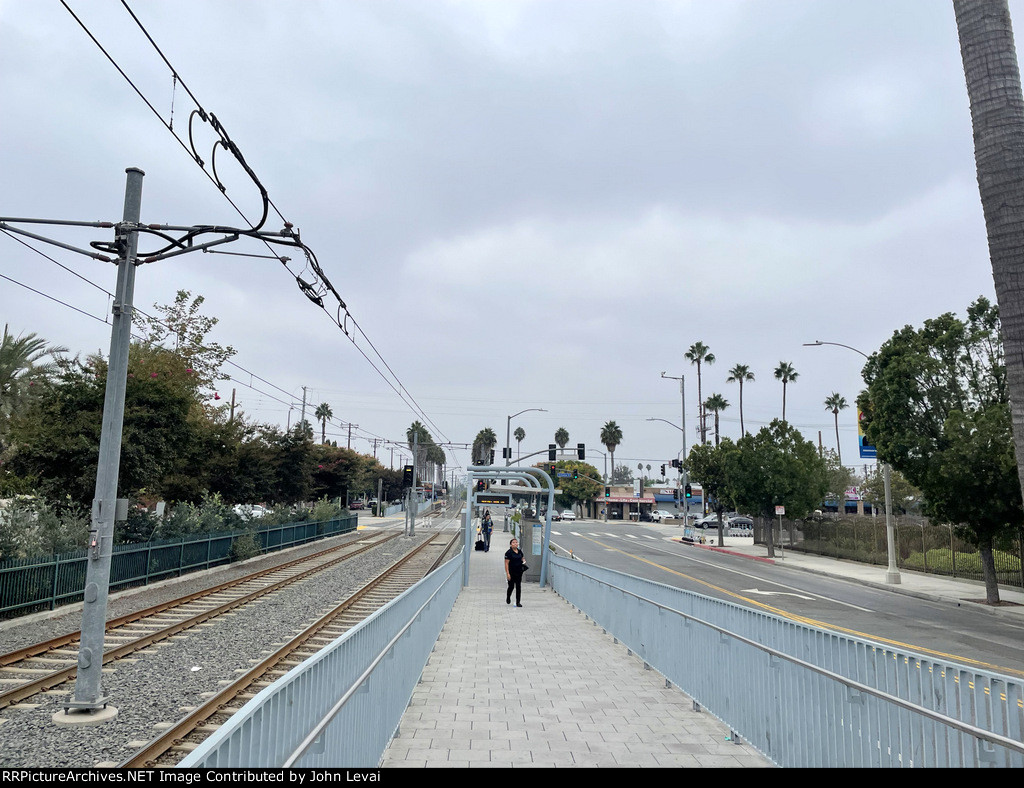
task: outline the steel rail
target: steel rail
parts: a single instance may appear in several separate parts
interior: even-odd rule
[[[218,714],[232,715],[237,709],[233,710],[229,706],[253,685],[259,683],[263,677],[303,648],[323,630],[334,625],[336,620],[379,589],[430,547],[435,545],[438,533],[423,542],[330,611],[320,617],[278,650],[261,661],[232,683],[222,689],[119,765],[119,768],[150,768],[168,764],[159,762],[173,749],[183,745],[185,737],[195,733],[208,720]],[[448,552],[462,534],[457,528],[441,551],[442,555]],[[398,594],[390,593],[389,599]],[[402,587],[410,585],[403,582]]]
[[[392,534],[384,539],[365,545],[359,549],[280,580],[181,621],[105,651],[102,656],[102,664],[108,664],[195,626],[305,578],[318,572],[398,537],[401,534]],[[77,672],[77,664],[57,670],[7,691],[0,693],[0,709],[4,708],[41,692],[46,691],[74,677]],[[354,545],[352,541],[345,546]]]

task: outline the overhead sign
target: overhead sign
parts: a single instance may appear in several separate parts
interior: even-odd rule
[[[511,495],[505,494],[481,493],[476,495],[476,502],[480,505],[505,506],[510,505],[511,501]]]

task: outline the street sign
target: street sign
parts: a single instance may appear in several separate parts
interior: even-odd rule
[[[556,477],[563,478],[571,478],[572,474],[569,472],[558,472]]]
[[[777,516],[781,516],[785,515],[785,506],[775,506],[775,513]]]

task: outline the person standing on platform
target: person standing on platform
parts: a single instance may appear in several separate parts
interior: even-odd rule
[[[489,510],[485,510],[484,514],[481,520],[481,537],[485,543],[484,552],[489,552],[491,536],[493,528],[493,523],[490,515]]]
[[[521,600],[521,577],[528,567],[525,563],[524,553],[519,549],[519,539],[513,538],[510,542],[510,548],[505,555],[505,570],[508,583],[506,598],[506,604],[510,604],[513,589],[515,590],[517,607],[522,607]]]

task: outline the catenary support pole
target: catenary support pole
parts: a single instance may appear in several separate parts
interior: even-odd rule
[[[94,717],[107,707],[101,685],[106,615],[113,541],[114,519],[121,448],[131,330],[138,232],[144,171],[130,167],[127,172],[123,219],[116,232],[119,254],[116,290],[112,311],[112,327],[95,492],[92,508],[77,677],[72,699],[65,702],[65,717],[83,716]],[[114,716],[117,710],[106,709],[108,718]]]

